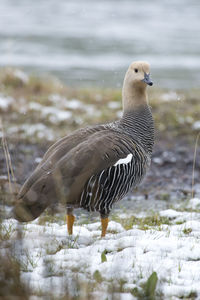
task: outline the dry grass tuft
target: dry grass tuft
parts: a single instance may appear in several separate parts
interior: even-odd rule
[[[194,191],[195,175],[195,167],[196,163],[197,149],[200,136],[200,131],[197,135],[195,145],[194,154],[193,163],[192,178],[192,185],[191,196],[193,199],[194,195]]]

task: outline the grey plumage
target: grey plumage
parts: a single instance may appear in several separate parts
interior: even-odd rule
[[[48,149],[42,161],[21,188],[14,210],[14,214],[17,219],[21,221],[29,221],[38,217],[46,207],[58,199],[69,209],[79,207],[85,208],[90,211],[99,211],[102,217],[108,216],[113,205],[117,201],[121,200],[128,192],[139,184],[143,178],[149,166],[154,142],[154,126],[151,111],[147,103],[143,103],[140,105],[133,106],[133,109],[124,109],[123,117],[118,121],[112,123],[90,127],[76,131],[70,135],[60,140]],[[119,163],[119,161],[128,157],[131,159]],[[141,87],[146,86],[143,81]],[[141,100],[136,98],[135,102]]]

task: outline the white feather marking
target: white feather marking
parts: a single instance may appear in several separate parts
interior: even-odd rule
[[[128,164],[131,160],[133,155],[131,154],[132,153],[128,154],[126,158],[122,159],[120,159],[113,165],[116,166],[120,164]]]

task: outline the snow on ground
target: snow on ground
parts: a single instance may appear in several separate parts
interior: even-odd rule
[[[200,129],[200,121],[196,121],[193,125],[193,129],[198,130]]]
[[[0,110],[2,110],[4,112],[8,111],[9,108],[15,101],[13,98],[6,96],[2,94],[0,94]]]
[[[29,105],[29,109],[39,111],[41,112],[42,117],[46,118],[49,117],[49,119],[52,123],[56,124],[61,121],[64,121],[71,118],[72,117],[72,113],[68,111],[61,110],[55,107],[51,106],[44,106],[38,103],[34,102],[30,102]]]
[[[53,130],[42,123],[39,123],[35,124],[24,124],[17,126],[19,127],[13,126],[7,129],[7,133],[10,134],[18,134],[19,131],[24,138],[31,137],[34,135],[38,137],[40,139],[45,139],[49,141],[54,141],[55,139],[55,134]]]
[[[10,238],[14,243],[12,255],[20,260],[22,269],[21,278],[31,289],[35,293],[41,292],[48,294],[50,290],[54,296],[60,297],[65,294],[66,288],[71,295],[77,295],[81,288],[86,290],[85,283],[88,287],[96,282],[96,289],[93,293],[93,299],[104,299],[109,296],[113,286],[119,290],[120,299],[136,299],[133,295],[134,288],[142,291],[142,286],[153,272],[157,273],[158,279],[156,294],[158,298],[167,299],[187,299],[192,295],[200,300],[200,212],[198,211],[200,199],[196,198],[190,200],[188,205],[192,210],[185,211],[170,209],[161,211],[159,215],[170,220],[170,225],[164,224],[153,226],[146,230],[141,230],[138,225],[133,225],[132,229],[126,231],[119,222],[110,221],[106,238],[100,238],[100,222],[74,226],[74,233],[71,237],[67,235],[67,229],[65,224],[51,223],[47,222],[40,226],[38,220],[21,226],[13,219],[5,220],[2,225],[3,230],[14,230]],[[23,240],[16,238],[18,230],[22,233]],[[1,244],[1,251],[6,251]]]
[[[168,102],[171,101],[177,101],[181,100],[180,96],[178,95],[177,94],[175,91],[170,91],[166,93],[163,93],[161,96],[161,100],[164,101]]]

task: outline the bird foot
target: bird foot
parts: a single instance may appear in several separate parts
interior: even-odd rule
[[[75,216],[71,215],[67,215],[67,222],[68,234],[71,235],[73,234],[73,225],[75,220]]]
[[[109,220],[108,218],[101,218],[102,231],[101,236],[101,237],[105,237],[108,224]]]

